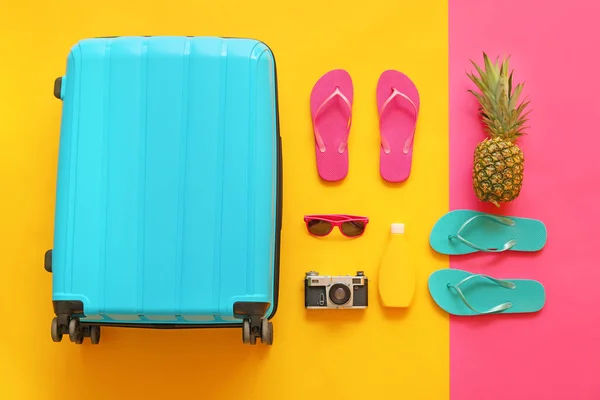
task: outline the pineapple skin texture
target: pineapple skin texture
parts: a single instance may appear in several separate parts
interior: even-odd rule
[[[514,143],[496,136],[495,138],[487,138],[478,144],[474,152],[473,183],[473,188],[478,199],[483,202],[489,202],[499,207],[501,203],[511,202],[518,197],[522,188],[524,168],[524,158],[522,150]]]

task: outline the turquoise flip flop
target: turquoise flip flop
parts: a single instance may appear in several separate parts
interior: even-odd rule
[[[529,252],[540,251],[544,246],[547,239],[547,233],[545,225],[540,220],[508,216],[499,216],[471,210],[455,210],[446,214],[435,223],[430,235],[430,245],[437,252],[450,255],[460,255],[472,253],[479,251],[486,252],[520,251]]]
[[[538,281],[520,279],[500,280],[486,275],[476,274],[461,270],[453,269],[446,269],[436,271],[430,275],[428,282],[429,292],[436,304],[445,311],[451,314],[461,316],[469,316],[491,314],[533,313],[541,310],[545,303],[546,296],[544,287]]]

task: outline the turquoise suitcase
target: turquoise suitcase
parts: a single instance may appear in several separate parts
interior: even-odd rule
[[[272,318],[277,309],[282,198],[282,159],[279,129],[275,57],[267,45],[254,39],[206,37],[136,37],[86,38],[72,47],[68,55],[65,75],[55,80],[54,95],[62,100],[53,245],[45,257],[45,269],[52,273],[52,298],[55,316],[52,320],[51,337],[57,343],[67,334],[71,342],[81,344],[86,336],[94,345],[100,341],[100,327],[179,328],[224,327],[241,329],[243,343],[273,344]]]

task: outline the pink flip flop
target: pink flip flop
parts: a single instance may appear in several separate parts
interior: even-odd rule
[[[380,159],[380,173],[383,179],[389,182],[402,182],[409,177],[412,165],[413,143],[420,104],[419,93],[414,83],[404,74],[395,70],[386,70],[381,75],[378,82],[376,94],[379,116],[379,124],[381,140]]]
[[[344,179],[348,172],[348,138],[352,120],[353,86],[352,79],[346,70],[336,69],[328,72],[318,80],[312,90],[310,100],[315,142],[316,159],[318,172],[322,179],[328,181],[338,181]]]

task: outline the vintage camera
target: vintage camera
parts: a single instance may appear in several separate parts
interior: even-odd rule
[[[362,271],[358,271],[355,276],[320,276],[318,272],[311,271],[306,273],[305,280],[305,307],[309,309],[338,308],[348,308],[363,309],[368,307],[368,279]]]

